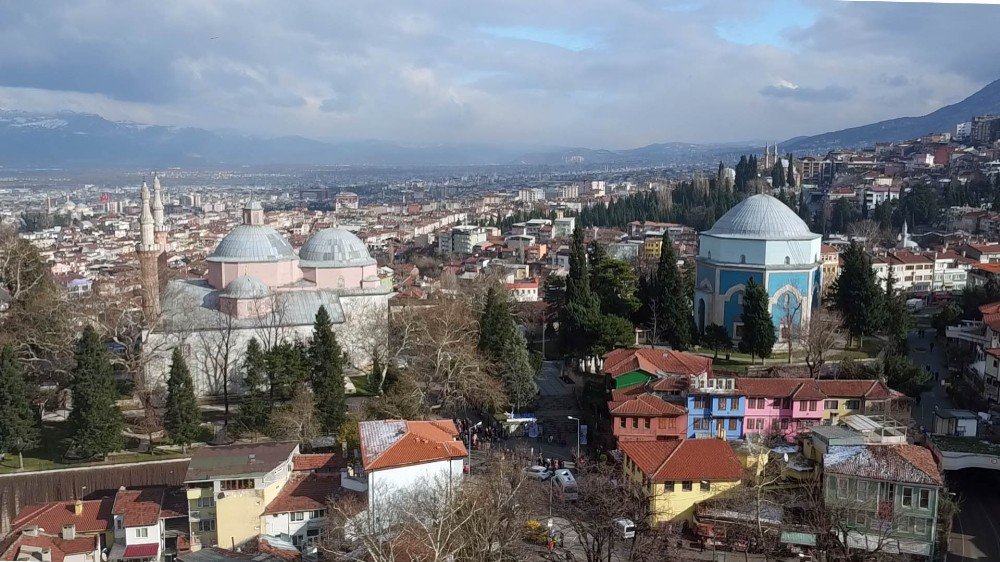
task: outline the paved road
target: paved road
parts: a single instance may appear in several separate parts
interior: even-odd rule
[[[916,331],[910,333],[909,344],[910,349],[909,358],[920,367],[929,368],[932,373],[938,373],[943,380],[948,375],[947,360],[942,342],[933,338],[934,330],[928,329],[924,338],[916,337]],[[913,418],[918,424],[929,430],[933,427],[933,420],[935,408],[944,409],[952,407],[950,401],[940,380],[936,380],[930,390],[922,394],[919,403],[914,405]],[[929,349],[932,343],[934,346],[933,350]]]

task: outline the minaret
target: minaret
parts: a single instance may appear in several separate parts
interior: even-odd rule
[[[167,250],[167,229],[164,222],[164,207],[162,199],[161,185],[157,174],[154,173],[153,184],[153,197],[151,209],[152,213],[155,237],[155,241],[161,254]]]
[[[140,264],[140,285],[142,293],[142,304],[148,326],[160,313],[158,259],[161,249],[156,243],[154,231],[155,224],[154,217],[150,207],[150,193],[147,185],[144,180],[141,191],[141,209],[139,222],[140,226],[141,238],[136,249]]]

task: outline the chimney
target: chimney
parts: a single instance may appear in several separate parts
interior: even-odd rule
[[[51,549],[49,548],[43,548],[41,551],[41,556],[42,562],[52,562]]]
[[[76,530],[75,528],[75,524],[67,524],[62,527],[61,539],[66,540],[71,540],[75,539]]]
[[[22,534],[26,536],[37,537],[40,533],[40,529],[37,525],[33,525],[23,529]]]
[[[84,505],[82,501],[78,499],[74,502],[73,511],[75,516],[81,516],[83,513],[83,507]]]

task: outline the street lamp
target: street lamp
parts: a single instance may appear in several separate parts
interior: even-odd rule
[[[577,439],[576,462],[577,465],[580,461],[580,424],[581,420],[579,418],[572,416],[567,416],[568,419],[577,421],[577,429],[576,433]]]

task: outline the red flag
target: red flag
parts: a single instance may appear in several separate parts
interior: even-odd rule
[[[102,203],[106,203],[110,201],[110,197],[109,193],[103,193],[100,197],[100,202]]]

